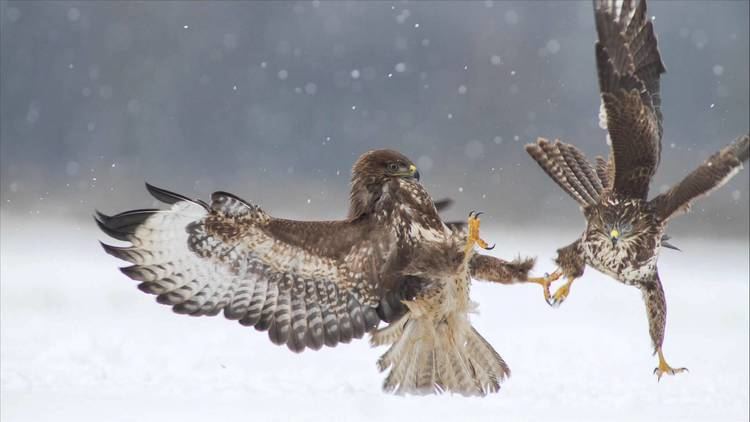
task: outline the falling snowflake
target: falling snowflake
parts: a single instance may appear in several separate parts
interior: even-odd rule
[[[508,10],[504,15],[504,19],[507,24],[513,25],[519,22],[519,17],[517,13],[513,10]]]
[[[551,54],[555,54],[559,52],[560,50],[560,44],[558,40],[554,39],[550,39],[546,44],[545,49]]]

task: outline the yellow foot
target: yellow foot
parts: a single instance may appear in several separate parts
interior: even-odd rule
[[[570,293],[570,289],[572,284],[575,279],[571,278],[563,285],[559,287],[553,295],[551,299],[548,303],[552,306],[556,307],[563,303]]]
[[[543,277],[528,277],[526,281],[542,285],[543,290],[544,298],[547,303],[550,303],[550,287],[551,283],[559,279],[563,275],[558,269],[551,274],[547,274]]]
[[[479,217],[483,212],[479,212],[471,211],[468,218],[468,234],[465,249],[467,255],[473,248],[475,244],[484,249],[489,250],[493,249],[496,245],[489,246],[484,240],[480,238],[479,234],[480,222]]]
[[[659,366],[653,370],[657,377],[658,382],[664,374],[673,375],[684,372],[689,372],[687,368],[684,367],[680,368],[673,368],[668,364],[664,358],[661,348],[659,348],[658,351],[659,362]]]

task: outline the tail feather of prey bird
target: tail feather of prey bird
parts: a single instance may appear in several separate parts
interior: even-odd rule
[[[666,302],[657,267],[657,261],[660,247],[676,247],[666,242],[670,238],[663,233],[669,220],[687,210],[693,200],[721,186],[742,168],[742,163],[748,160],[750,141],[746,134],[716,153],[671,189],[649,200],[648,196],[649,186],[660,160],[662,128],[661,100],[659,90],[660,75],[666,71],[660,57],[652,24],[646,14],[646,1],[624,0],[618,10],[614,1],[594,0],[594,12],[598,39],[595,50],[602,104],[602,116],[609,134],[610,152],[608,160],[598,157],[593,167],[575,146],[558,141],[552,142],[542,139],[526,147],[527,152],[560,187],[578,202],[587,221],[587,226],[581,237],[571,244],[558,250],[556,261],[558,268],[548,279],[552,281],[564,275],[568,281],[555,292],[550,303],[559,306],[569,293],[573,280],[582,276],[587,264],[623,283],[640,288],[646,307],[651,340],[659,361],[654,373],[658,376],[683,372],[686,368],[673,368],[667,364],[662,349],[666,320]]]
[[[155,295],[159,303],[172,306],[174,312],[195,316],[224,314],[226,318],[268,333],[271,342],[297,352],[345,343],[371,332],[373,344],[391,346],[378,362],[380,370],[391,368],[383,386],[386,391],[421,394],[445,391],[467,395],[482,395],[498,391],[502,380],[509,375],[509,368],[497,352],[470,324],[469,315],[477,306],[469,297],[470,277],[505,284],[527,281],[534,259],[520,259],[510,262],[473,252],[475,244],[489,248],[479,236],[479,215],[471,212],[466,227],[449,228],[440,218],[432,200],[419,181],[417,167],[401,153],[381,149],[361,155],[353,169],[348,219],[337,221],[296,221],[274,218],[256,206],[226,192],[215,192],[208,203],[146,185],[152,195],[172,208],[133,210],[113,216],[97,214],[97,223],[108,236],[132,243],[129,247],[102,245],[107,253],[134,264],[121,270],[130,278],[140,281],[139,290]],[[390,324],[378,330],[381,320]]]

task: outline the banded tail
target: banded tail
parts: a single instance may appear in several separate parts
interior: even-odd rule
[[[454,313],[439,321],[421,311],[418,302],[404,302],[411,309],[397,321],[373,333],[371,340],[372,346],[392,345],[380,358],[377,364],[380,371],[391,369],[383,384],[384,391],[400,394],[426,394],[450,392],[468,396],[481,396],[499,391],[501,382],[510,375],[510,370],[502,358],[484,338],[474,329],[465,313]]]
[[[598,202],[604,188],[600,175],[606,174],[601,168],[597,171],[591,165],[584,156],[575,146],[558,141],[550,142],[540,137],[536,143],[526,145],[526,151],[553,180],[567,193],[572,197],[583,207],[594,205]]]

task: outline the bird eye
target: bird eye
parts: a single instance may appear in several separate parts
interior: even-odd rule
[[[621,225],[620,228],[622,232],[630,232],[632,229],[632,225],[628,223],[625,223]]]
[[[393,162],[392,162],[387,165],[387,169],[392,172],[395,172],[399,170],[399,166],[397,163]]]

